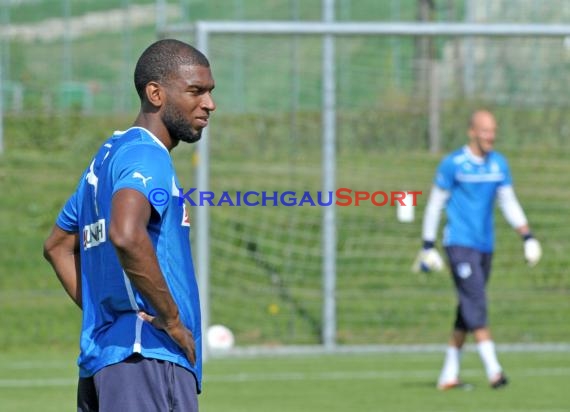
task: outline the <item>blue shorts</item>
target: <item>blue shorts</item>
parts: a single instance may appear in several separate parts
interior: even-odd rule
[[[458,330],[471,331],[487,326],[487,308],[486,285],[489,279],[490,275],[492,259],[492,253],[484,253],[471,248],[456,246],[450,246],[445,248],[447,254],[459,300],[454,327]]]
[[[108,366],[100,370],[92,377],[79,379],[77,399],[78,412],[94,412],[98,411],[113,412],[155,412],[159,411],[198,412],[197,387],[194,375],[186,369],[173,363],[160,360],[144,358],[136,353],[122,362]]]

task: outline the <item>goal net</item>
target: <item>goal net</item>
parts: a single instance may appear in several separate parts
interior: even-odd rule
[[[496,114],[499,126],[496,148],[509,157],[517,194],[538,238],[543,242],[544,260],[534,269],[524,265],[521,241],[497,211],[496,216],[497,245],[489,290],[490,316],[497,342],[516,343],[566,342],[570,334],[563,324],[570,316],[569,227],[565,224],[569,211],[567,151],[570,147],[570,81],[570,41],[564,36],[433,35],[428,37],[405,35],[334,35],[336,188],[352,189],[350,206],[318,206],[317,196],[323,189],[323,146],[322,35],[209,33],[207,52],[216,81],[214,95],[217,105],[207,137],[209,144],[209,190],[215,194],[215,203],[226,195],[226,202],[209,208],[209,259],[208,324],[226,324],[235,334],[238,347],[322,344],[323,321],[323,209],[335,207],[335,292],[335,343],[339,345],[443,343],[448,336],[455,309],[455,297],[448,272],[425,275],[411,273],[411,265],[421,245],[421,220],[436,166],[444,153],[465,144],[468,115],[476,108],[487,107]],[[356,207],[355,191],[371,192],[419,191],[413,222],[399,221],[396,206],[378,206],[365,199]],[[199,225],[197,208],[192,208],[194,232]],[[298,202],[308,192],[316,205]],[[242,196],[251,191],[249,201],[257,206],[247,206]],[[326,203],[328,193],[320,193]]]

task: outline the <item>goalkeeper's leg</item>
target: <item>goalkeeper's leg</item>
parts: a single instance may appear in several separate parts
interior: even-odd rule
[[[456,328],[453,332],[448,344],[442,369],[439,376],[437,387],[442,390],[452,389],[462,384],[459,377],[462,349],[466,337],[467,331]]]
[[[497,358],[495,348],[488,325],[486,287],[490,274],[492,258],[492,253],[483,253],[473,249],[460,247],[451,247],[447,248],[455,284],[458,292],[460,304],[458,312],[456,328],[473,331],[479,354],[484,366],[488,380],[493,388],[504,386],[507,382]]]
[[[474,335],[477,343],[477,348],[485,369],[487,377],[492,387],[498,387],[503,386],[507,383],[501,366],[496,355],[495,346],[491,336],[490,330],[486,327],[485,328],[481,328],[474,331]]]

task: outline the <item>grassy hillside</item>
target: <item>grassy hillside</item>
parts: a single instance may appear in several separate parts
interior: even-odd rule
[[[376,146],[343,145],[338,154],[337,187],[349,187],[355,190],[422,190],[414,224],[397,223],[394,208],[356,207],[338,208],[338,291],[339,341],[343,343],[410,343],[443,341],[451,317],[453,296],[447,275],[435,275],[427,279],[411,274],[409,268],[419,244],[421,214],[425,203],[433,170],[439,158],[419,150],[391,148],[389,135],[376,141]],[[0,309],[3,314],[0,342],[4,348],[44,345],[66,346],[75,345],[80,315],[65,296],[41,254],[42,244],[59,210],[99,142],[109,133],[131,123],[129,118],[79,118],[60,124],[57,119],[9,119],[7,150],[0,160],[0,260],[3,274],[0,278]],[[239,344],[317,342],[321,307],[321,209],[308,207],[220,207],[212,209],[212,321],[230,325],[236,332]],[[520,199],[544,248],[544,261],[532,270],[522,263],[522,244],[498,214],[497,225],[498,248],[490,291],[492,316],[500,341],[563,342],[570,339],[567,328],[561,326],[570,314],[570,277],[567,271],[570,230],[565,224],[569,201],[567,190],[569,171],[566,148],[533,147],[527,144],[517,151],[507,148]],[[265,142],[248,133],[247,123],[238,130],[232,117],[219,116],[212,126],[212,190],[319,191],[321,178],[318,138],[287,141],[287,135]],[[188,189],[194,185],[191,147],[180,147],[173,153],[182,185]],[[48,123],[56,132],[50,140],[41,126]],[[232,142],[225,133],[231,131],[236,135]],[[278,306],[277,314],[268,309],[273,304]],[[254,121],[269,121],[261,116]]]
[[[88,111],[107,113],[128,111],[136,106],[136,97],[130,86],[135,60],[142,50],[156,38],[153,1],[147,0],[135,4],[146,6],[150,19],[146,24],[141,25],[135,21],[99,27],[99,32],[82,32],[80,27],[74,29],[73,39],[68,44],[62,33],[54,38],[43,36],[41,30],[33,42],[15,38],[3,45],[3,51],[6,55],[4,73],[9,88],[6,95],[8,111],[13,107],[11,87],[22,87],[24,95],[23,108],[29,110],[61,109],[76,105]],[[290,37],[268,39],[264,36],[252,41],[243,36],[227,36],[214,45],[210,53],[217,79],[225,91],[221,100],[229,110],[241,112],[273,109],[284,110],[292,98],[299,99],[301,106],[319,107],[320,65],[319,39],[304,40],[298,44],[298,67],[302,67],[301,95],[297,97],[291,95],[290,75],[295,68],[291,61],[293,42]],[[362,38],[351,44],[347,42],[338,48],[340,72],[344,79],[340,87],[352,89],[360,105],[374,103],[378,95],[393,86],[393,78],[397,78],[398,86],[409,87],[411,79],[405,62],[413,47],[413,42],[396,39],[373,40]],[[247,19],[256,20],[290,20],[317,21],[321,19],[321,0],[294,2],[288,0],[274,0],[266,2],[260,7],[259,2],[250,0],[232,3],[230,8],[225,0],[169,2],[169,23],[182,21]],[[395,3],[367,0],[358,2],[344,1],[337,4],[337,20],[371,21],[410,20],[415,19],[415,1],[408,0]],[[51,20],[58,28],[64,28],[64,0],[54,7],[54,1],[41,0],[12,6],[0,16],[1,21],[19,27],[51,29],[41,25]],[[89,12],[94,20],[106,19],[101,13],[111,12],[124,17],[123,7],[126,2],[69,0],[70,23]],[[282,79],[280,99],[275,99],[273,87],[276,77]],[[378,67],[388,71],[375,80],[374,73]],[[273,76],[262,81],[258,72],[272,72]],[[193,32],[180,36],[193,42]],[[356,79],[350,79],[362,69],[369,72],[359,74]],[[437,14],[441,19],[446,17],[444,12]],[[256,60],[254,66],[245,63]]]
[[[229,7],[227,0],[188,0],[172,1],[164,2],[172,6],[180,6],[181,10],[186,11],[189,20],[206,19],[273,19],[277,20],[294,18],[296,14],[301,20],[319,20],[321,15],[322,0],[295,1],[287,0],[268,0],[261,6],[256,0],[243,0],[232,2]],[[77,16],[89,12],[97,12],[121,8],[125,5],[148,5],[157,4],[156,0],[119,1],[113,0],[35,0],[12,5],[9,9],[9,16],[11,21],[17,24],[38,22],[50,18],[58,18],[64,16],[65,4],[69,4],[70,17]],[[416,5],[415,0],[400,0],[396,2],[376,2],[372,0],[342,0],[337,2],[337,19],[342,20],[350,19],[359,20],[376,20],[399,16],[403,19],[408,20],[413,19]],[[461,11],[462,1],[455,1],[455,6]],[[446,17],[443,11],[441,17]]]

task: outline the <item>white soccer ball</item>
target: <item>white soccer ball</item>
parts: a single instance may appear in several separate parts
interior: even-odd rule
[[[235,338],[233,334],[229,328],[223,325],[213,325],[208,328],[207,335],[207,344],[210,350],[217,351],[222,351],[232,349],[235,343]]]

